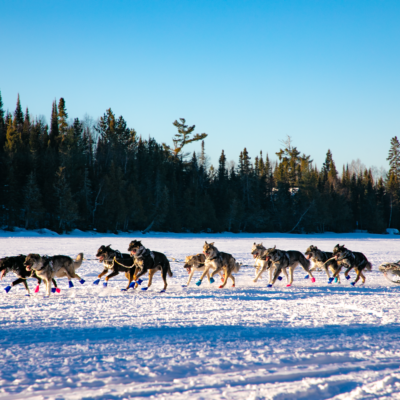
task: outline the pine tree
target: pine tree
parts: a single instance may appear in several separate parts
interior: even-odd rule
[[[60,98],[58,106],[58,130],[60,135],[65,136],[67,133],[68,125],[67,120],[68,116],[67,112],[64,98]]]
[[[18,93],[18,95],[16,107],[16,109],[14,113],[14,123],[16,128],[18,127],[22,127],[22,126],[24,122],[24,115],[22,111],[21,103],[20,102],[20,97]]]
[[[194,133],[195,125],[191,126],[186,125],[186,120],[180,117],[179,122],[176,119],[172,124],[178,129],[178,133],[174,137],[173,141],[174,147],[172,148],[164,143],[163,144],[164,149],[174,157],[180,156],[181,159],[183,159],[189,155],[189,153],[181,153],[184,146],[190,143],[205,139],[208,135],[205,133],[200,134],[196,134],[192,137],[190,136]]]
[[[0,154],[3,150],[4,144],[5,144],[6,136],[6,130],[5,117],[5,113],[3,107],[3,103],[1,94],[1,90],[0,93]]]
[[[56,211],[56,219],[58,220],[58,224],[57,229],[60,231],[64,231],[72,229],[74,227],[74,223],[78,218],[78,208],[73,198],[70,187],[67,181],[65,174],[65,167],[59,167],[56,173],[56,181],[54,185],[55,194],[57,202]]]
[[[388,175],[392,175],[392,174],[396,176],[397,180],[400,180],[400,144],[397,138],[397,136],[396,136],[391,139],[391,140],[389,152],[387,159],[389,162],[390,167]]]
[[[41,193],[36,179],[35,173],[32,171],[28,176],[28,180],[26,185],[23,191],[24,197],[23,205],[25,213],[25,229],[28,229],[30,227],[39,227],[41,222],[42,217],[44,212]]]
[[[51,148],[57,148],[58,146],[59,129],[58,122],[58,116],[56,100],[53,101],[52,107],[51,120],[50,125],[49,144]]]

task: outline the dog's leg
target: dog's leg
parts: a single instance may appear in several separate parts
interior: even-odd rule
[[[156,269],[154,268],[155,269],[150,269],[148,273],[149,275],[148,287],[150,287],[152,283],[152,279],[154,274],[156,273]]]
[[[232,274],[231,272],[229,275],[229,277],[232,281],[232,287],[235,287],[235,278]]]
[[[160,292],[165,292],[167,288],[167,279],[168,269],[164,267],[166,266],[164,265],[162,265],[161,268],[161,273],[164,284],[164,287],[162,291]]]
[[[188,279],[187,286],[189,286],[191,280],[194,274],[195,270],[193,267],[189,275]],[[210,279],[209,274],[207,274],[208,279]]]
[[[223,281],[222,285],[219,286],[219,288],[221,288],[225,287],[226,284],[228,279],[228,268],[223,267],[225,268],[223,268],[224,274],[224,283]]]
[[[46,296],[49,297],[51,292],[51,279],[48,279],[47,277],[45,278],[44,279],[46,286]]]
[[[344,274],[346,278],[346,279],[350,279],[349,273],[352,268],[353,270],[353,266],[349,266],[346,270]]]
[[[102,272],[102,273],[99,274],[98,277],[100,279],[105,275],[106,275],[109,270],[110,269],[105,268]]]
[[[282,271],[284,274],[286,278],[287,284],[290,284],[289,279],[288,272],[287,274],[287,269],[285,268],[283,268]]]
[[[361,271],[357,268],[355,268],[356,274],[357,274],[356,277],[355,281],[351,283],[352,286],[356,286],[355,285],[358,281],[360,279]]]
[[[204,270],[202,275],[201,276],[199,280],[196,284],[198,284],[198,286],[200,285],[202,281],[209,271],[211,267],[212,266],[205,266],[205,270]]]
[[[289,269],[290,277],[290,281],[288,285],[286,286],[291,286],[293,282],[294,276],[293,278],[294,272],[294,270],[296,266],[290,266]]]
[[[363,271],[360,271],[360,275],[362,280],[362,284],[364,284],[366,280],[366,279],[363,273],[361,272]]]
[[[272,286],[273,273],[273,269],[274,269],[271,265],[269,268],[269,280],[268,285],[271,285]]]
[[[117,271],[113,271],[112,273],[106,276],[105,280],[107,283],[109,279],[119,274],[119,272]]]
[[[268,284],[267,287],[272,287],[274,283],[275,283],[279,276],[282,271],[282,267],[278,264],[277,266],[275,263],[275,271],[271,284]]]
[[[262,275],[266,268],[266,265],[264,264],[261,269],[260,267],[258,270],[258,273],[253,281],[253,282],[257,282],[257,281]],[[272,275],[271,270],[270,272],[270,278]]]

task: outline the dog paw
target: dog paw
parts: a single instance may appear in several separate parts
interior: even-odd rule
[[[134,281],[132,282],[131,282],[128,288],[128,289],[132,288],[133,290],[135,287],[136,282]]]
[[[8,286],[4,288],[5,292],[7,293],[11,290],[11,286],[9,284]]]
[[[145,287],[143,288],[140,289],[144,291],[148,290],[148,287]]]
[[[312,284],[313,282],[314,284],[316,280],[313,276],[311,279]]]
[[[73,281],[69,281],[69,288],[73,288],[74,286],[72,282]]]
[[[215,282],[214,278],[211,277],[209,281],[210,285],[211,284]]]
[[[98,279],[94,281],[93,284],[94,285],[98,285],[100,283],[100,279]]]
[[[223,285],[220,285],[219,287],[220,289],[223,288]]]
[[[201,285],[202,281],[200,280],[196,282],[196,285],[199,286]]]
[[[351,282],[351,285],[354,286],[355,286],[356,282]]]
[[[328,284],[331,284],[333,282],[334,278],[329,278],[328,280]]]
[[[268,284],[267,287],[270,288],[274,285],[271,284]]]
[[[121,289],[121,291],[126,292],[128,290],[126,289]]]
[[[53,293],[56,293],[56,288],[51,288],[51,292]]]
[[[232,287],[235,287],[235,284],[233,284]]]
[[[135,282],[139,285],[141,285],[143,281],[144,280],[139,279]]]
[[[34,292],[34,293],[38,293],[40,288],[40,285],[38,284],[35,289]]]
[[[30,294],[25,294],[25,297],[30,297]]]
[[[180,285],[184,288],[188,286],[186,285]]]
[[[291,284],[287,284],[286,287],[291,287]]]
[[[345,276],[348,281],[350,278],[350,276],[348,275],[346,276]]]
[[[84,284],[85,282],[84,278],[83,280],[82,278],[79,282],[79,283]]]
[[[103,287],[107,287],[108,283],[109,282],[103,282]]]
[[[280,281],[283,279],[280,275],[278,278],[279,282]]]
[[[303,278],[305,279],[309,279],[309,277],[311,276],[307,275]]]
[[[162,290],[158,293],[165,293],[167,291],[163,289],[164,290]]]
[[[340,282],[336,276],[335,281],[335,283],[340,283]]]
[[[61,292],[61,289],[57,288],[56,287],[56,292],[59,293]]]

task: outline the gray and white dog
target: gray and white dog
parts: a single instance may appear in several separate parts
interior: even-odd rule
[[[213,277],[217,274],[223,271],[224,275],[224,282],[219,288],[224,288],[229,277],[233,283],[232,287],[235,287],[235,277],[231,274],[239,272],[241,264],[237,263],[235,259],[231,254],[227,253],[221,252],[214,246],[214,242],[210,243],[205,242],[203,249],[203,253],[206,259],[205,262],[205,269],[200,279],[196,284],[197,286],[201,285],[202,281],[207,274],[211,268],[215,270],[211,273],[210,283],[213,283],[214,281]]]
[[[189,286],[189,284],[195,272],[200,271],[205,271],[206,267],[205,264],[206,258],[204,254],[200,253],[198,253],[200,254],[187,256],[185,259],[185,263],[184,267],[187,271],[189,275],[188,281],[186,285],[184,286]],[[210,276],[209,269],[206,273],[208,279],[210,282]],[[224,281],[223,273],[221,271],[220,276],[221,274],[222,281]],[[212,264],[211,269],[213,266]]]
[[[307,278],[311,275],[311,281],[315,283],[315,279],[310,270],[310,263],[301,252],[292,250],[286,251],[276,249],[276,245],[273,248],[267,249],[265,253],[266,259],[268,261],[270,260],[275,268],[274,276],[271,284],[267,285],[270,287],[275,283],[279,276],[281,272],[286,270],[286,268],[289,268],[290,275],[290,279],[287,285],[288,287],[292,285],[293,281],[293,274],[295,269],[299,264],[309,274],[305,277]]]
[[[266,270],[269,270],[269,284],[272,284],[272,280],[274,268],[272,261],[267,259],[266,253],[267,249],[263,245],[262,243],[258,244],[254,243],[251,252],[252,255],[255,260],[255,278],[252,282],[257,282],[258,280]],[[287,280],[288,280],[286,269],[283,269],[283,271],[286,276]]]
[[[50,297],[52,279],[55,277],[67,277],[69,281],[69,287],[74,287],[70,279],[76,278],[78,279],[82,285],[85,281],[77,275],[75,271],[81,266],[84,257],[83,253],[79,253],[75,261],[70,257],[62,255],[50,256],[41,256],[37,254],[30,253],[26,258],[24,264],[28,271],[33,270],[35,271],[38,277],[44,280],[46,287],[46,295]]]
[[[313,261],[314,265],[309,271],[314,271],[317,269],[322,269],[327,274],[328,278],[329,285],[335,278],[331,278],[330,275],[329,270],[334,274],[336,273],[339,267],[337,262],[335,258],[333,258],[333,252],[325,252],[321,250],[316,246],[312,245],[306,249],[305,255],[307,259]],[[337,279],[338,283],[340,283],[340,277],[338,274]]]

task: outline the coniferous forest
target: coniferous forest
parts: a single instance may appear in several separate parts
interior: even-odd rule
[[[129,128],[123,116],[117,117],[110,108],[94,123],[69,119],[65,100],[61,98],[52,104],[50,124],[46,123],[44,118],[31,118],[28,108],[23,112],[19,96],[14,113],[5,112],[0,92],[0,227],[11,230],[17,227],[29,229],[47,228],[61,233],[75,229],[109,232],[140,230],[146,232],[150,230],[177,232],[282,232],[305,233],[330,231],[347,232],[359,229],[382,234],[387,227],[396,228],[400,227],[400,144],[396,136],[388,144],[389,173],[375,180],[372,171],[365,168],[356,172],[347,166],[338,172],[331,151],[327,150],[325,162],[320,170],[314,165],[310,155],[304,154],[288,140],[284,141],[282,147],[273,153],[274,163],[261,148],[258,156],[251,159],[245,147],[234,164],[227,162],[223,149],[216,167],[209,165],[205,148],[212,139],[205,134],[195,134],[195,126],[189,126],[183,118],[174,122],[177,132],[170,145],[141,137],[133,128]],[[187,154],[185,145],[198,141],[202,152]]]

